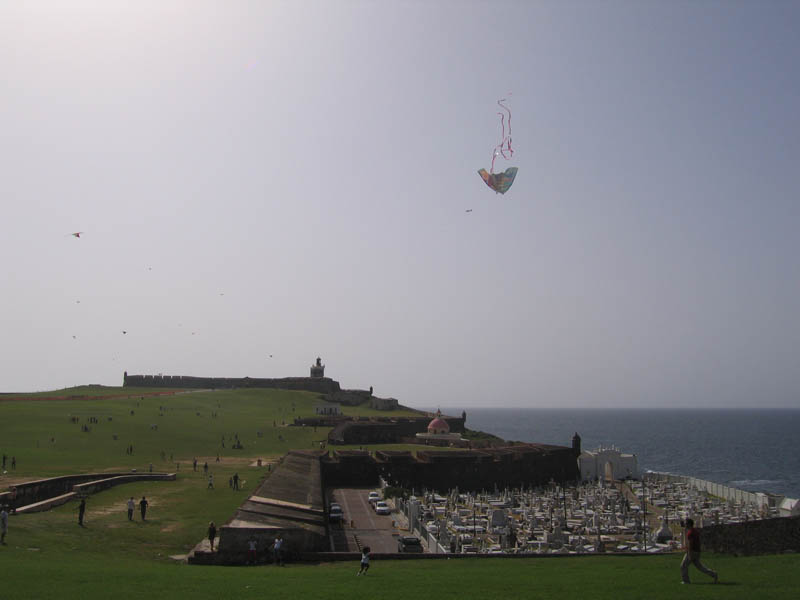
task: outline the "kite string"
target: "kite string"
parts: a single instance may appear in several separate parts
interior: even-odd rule
[[[508,120],[508,133],[506,136],[506,114],[501,112],[496,113],[500,116],[502,133],[501,142],[494,148],[490,172],[493,173],[495,161],[498,155],[501,155],[505,160],[509,160],[513,156],[513,152],[511,133],[511,110],[502,102],[506,102],[505,98],[497,100],[497,104],[506,111]]]

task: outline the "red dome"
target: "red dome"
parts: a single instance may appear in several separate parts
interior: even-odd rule
[[[443,419],[437,416],[429,424],[427,428],[428,432],[433,434],[440,433],[449,433],[449,426],[447,422]]]

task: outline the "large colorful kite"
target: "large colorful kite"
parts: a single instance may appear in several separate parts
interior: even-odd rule
[[[511,132],[511,111],[504,103],[507,99],[501,99],[496,102],[505,112],[498,112],[501,123],[502,135],[500,143],[494,148],[492,160],[489,172],[482,168],[478,172],[486,184],[497,193],[503,194],[512,186],[518,170],[517,167],[511,167],[500,173],[494,173],[494,167],[497,156],[502,156],[505,160],[509,160],[513,155]]]

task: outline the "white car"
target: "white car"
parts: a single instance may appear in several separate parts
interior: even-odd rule
[[[373,504],[381,500],[381,497],[379,493],[375,491],[371,491],[368,495],[368,502],[372,504]]]
[[[385,501],[378,501],[375,505],[375,510],[376,514],[383,515],[388,515],[392,512],[389,506]]]

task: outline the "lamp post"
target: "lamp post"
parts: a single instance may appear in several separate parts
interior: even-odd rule
[[[643,518],[643,531],[642,529],[644,553],[647,551],[647,508],[644,476],[642,479],[642,496]]]

